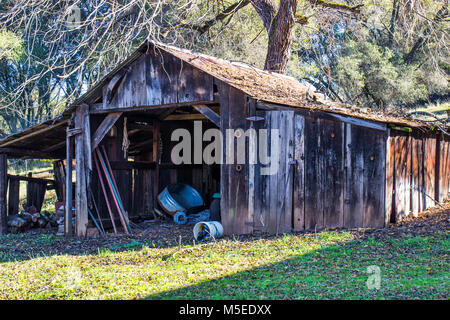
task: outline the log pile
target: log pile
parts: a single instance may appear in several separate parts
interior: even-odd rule
[[[24,210],[17,214],[7,216],[7,223],[9,228],[9,232],[14,233],[19,233],[24,232],[31,229],[37,229],[54,228],[58,226],[58,223],[55,214],[45,211],[37,212],[33,206]]]

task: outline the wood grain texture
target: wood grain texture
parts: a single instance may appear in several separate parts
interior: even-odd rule
[[[440,186],[439,201],[441,202],[448,197],[450,189],[450,138],[446,136],[443,136],[440,145],[440,182]]]
[[[412,136],[412,146],[411,167],[412,173],[411,200],[411,211],[416,215],[421,211],[425,209],[424,204],[425,199],[423,194],[424,190],[424,175],[423,164],[424,160],[423,145],[423,138],[422,134],[417,133]]]
[[[305,228],[305,137],[304,133],[305,125],[305,119],[302,115],[295,114],[294,123],[294,157],[296,161],[293,186],[293,227],[295,231],[303,231]]]
[[[11,215],[18,214],[19,210],[19,205],[20,185],[20,180],[16,178],[9,178],[9,182],[8,203],[8,215]]]
[[[248,162],[245,164],[237,164],[238,154],[234,152],[237,148],[237,140],[233,137],[227,137],[226,129],[231,129],[235,130],[239,129],[246,130],[248,125],[246,119],[248,115],[248,102],[245,95],[239,91],[220,82],[219,86],[220,96],[221,120],[221,131],[224,137],[223,155],[224,159],[233,152],[233,164],[223,164],[221,170],[221,216],[225,234],[247,234],[253,232],[253,216],[249,216],[248,205]],[[248,145],[244,149],[248,158]]]
[[[7,233],[7,191],[8,178],[7,177],[7,158],[6,154],[0,153],[0,235],[3,235]]]
[[[386,181],[385,188],[386,192],[385,197],[385,221],[384,226],[386,226],[390,223],[392,214],[395,214],[394,207],[395,202],[394,197],[395,197],[394,193],[395,171],[395,143],[394,138],[391,134],[390,128],[388,129],[386,143],[386,148],[385,152],[386,156],[386,172],[385,176]]]
[[[436,155],[436,136],[427,136],[424,140],[424,183],[425,205],[425,209],[435,205],[435,185]]]
[[[76,175],[75,200],[76,214],[76,235],[82,237],[86,236],[87,232],[88,218],[87,193],[87,183],[86,178],[87,168],[85,146],[86,146],[85,142],[84,133],[75,136],[75,153],[76,167],[75,165]],[[85,130],[86,124],[86,113],[88,113],[88,109],[86,105],[82,105],[77,108],[75,116],[75,128],[82,128],[82,131]]]
[[[370,228],[379,228],[384,226],[385,222],[385,182],[386,160],[386,136],[384,132],[372,129],[365,128],[364,131],[363,140],[366,141],[364,148],[364,158],[363,191],[363,200],[364,208],[363,227]],[[370,140],[370,144],[366,142]]]
[[[323,172],[320,167],[319,153],[320,151],[320,129],[319,118],[305,117],[305,214],[305,230],[311,230],[323,228],[323,194],[322,183]]]
[[[395,155],[395,192],[396,220],[398,220],[408,216],[411,210],[411,170],[411,139],[409,135],[410,134],[396,133],[395,142],[396,146]]]
[[[363,226],[363,214],[364,210],[363,197],[364,188],[363,181],[363,142],[360,138],[364,128],[351,125],[346,125],[346,166],[347,170],[346,189],[346,195],[344,211],[344,226],[349,228]]]
[[[324,226],[328,228],[343,228],[344,210],[344,147],[345,142],[344,137],[344,123],[337,121],[333,121],[320,119],[320,135],[319,166],[322,172],[323,184],[321,187],[323,190],[323,194]]]
[[[65,184],[65,200],[64,198],[65,204],[65,236],[73,236],[72,216],[73,196],[72,168],[72,161],[74,157],[73,142],[73,137],[66,135],[66,161]]]
[[[141,56],[124,70],[124,74],[117,77],[112,77],[110,85],[103,86],[103,101],[101,109],[105,110],[122,109],[129,109],[134,107],[145,106],[156,106],[201,101],[213,101],[213,78],[206,73],[195,68],[189,64],[168,53],[161,50],[155,49]],[[101,111],[97,105],[94,112]],[[114,88],[113,96],[111,90],[111,84]]]
[[[120,113],[112,113],[108,114],[97,128],[92,138],[92,150],[95,150],[108,132],[109,132],[119,118],[121,117],[122,113],[118,112]]]

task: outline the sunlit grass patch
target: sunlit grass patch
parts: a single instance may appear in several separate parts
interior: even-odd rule
[[[139,299],[143,298],[194,299],[385,299],[394,298],[407,299],[416,298],[423,299],[446,298],[449,290],[448,267],[448,240],[446,235],[406,237],[392,239],[358,238],[348,231],[324,231],[310,234],[291,234],[268,238],[224,239],[209,243],[176,245],[163,248],[154,247],[151,240],[135,240],[97,250],[95,254],[77,255],[50,255],[39,257],[22,258],[16,261],[10,257],[0,264],[0,299]],[[366,269],[373,265],[379,267],[381,274],[381,287],[377,290],[369,290],[366,282],[370,275]],[[10,238],[33,244],[52,245],[52,236],[42,235],[27,240],[16,236]]]

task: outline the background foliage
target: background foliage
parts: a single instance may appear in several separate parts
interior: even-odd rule
[[[16,0],[3,0],[0,4],[0,137],[10,134],[54,116],[97,81],[147,38],[233,60],[242,61],[263,69],[268,45],[268,34],[254,7],[242,3],[249,1],[205,0],[135,0],[131,1],[113,0],[46,0],[38,1]],[[416,107],[434,103],[444,103],[449,98],[448,0],[340,0],[341,4],[348,6],[363,5],[358,15],[317,5],[318,0],[298,0],[296,14],[304,20],[294,26],[294,36],[287,73],[325,93],[331,99],[366,107],[390,110]],[[80,24],[70,24],[73,8],[79,8]],[[231,11],[226,11],[234,4],[242,5]]]

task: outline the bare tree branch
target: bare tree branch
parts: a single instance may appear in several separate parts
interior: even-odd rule
[[[359,14],[360,12],[360,8],[364,6],[363,4],[359,4],[355,6],[351,6],[343,4],[338,3],[334,3],[322,0],[307,0],[314,6],[319,6],[323,7],[337,10],[346,11],[353,13]]]

